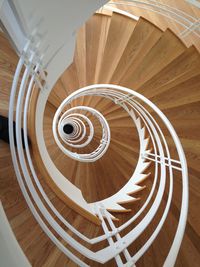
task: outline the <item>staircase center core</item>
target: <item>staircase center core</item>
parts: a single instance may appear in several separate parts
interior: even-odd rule
[[[65,124],[63,127],[63,130],[65,134],[71,134],[74,130],[74,129],[73,125],[69,124]]]

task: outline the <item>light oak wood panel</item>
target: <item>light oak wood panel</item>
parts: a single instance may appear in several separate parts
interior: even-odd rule
[[[2,190],[2,183],[5,179],[5,188],[9,193],[12,187],[14,191],[8,197],[5,193],[1,191],[1,198],[4,203],[4,208],[6,208],[6,212],[9,217],[10,222],[16,236],[19,242],[25,253],[28,257],[31,263],[35,266],[43,266],[43,265],[50,255],[50,251],[55,248],[53,244],[43,232],[33,217],[28,208],[23,198],[24,197],[20,198],[21,193],[18,186],[16,189],[14,185],[16,183],[16,179],[14,180],[11,179],[11,172],[15,178],[14,172],[12,168],[12,162],[10,165],[10,172],[5,173],[5,169],[1,168],[0,176],[2,180],[1,185]],[[2,153],[2,159],[6,160],[7,162],[11,162],[11,158],[8,145],[1,142],[2,145],[5,145],[0,149],[4,148],[4,158]],[[11,196],[13,199],[13,196],[26,207],[21,210],[14,200],[14,206],[12,210],[8,209],[8,203],[12,203],[10,201]],[[78,225],[82,225],[84,222],[80,216],[78,222],[76,221]],[[66,257],[62,257],[63,259],[62,264],[69,261]],[[65,212],[65,216],[69,218],[69,214]],[[7,158],[5,158],[6,152],[8,150]],[[91,224],[90,227],[87,223],[88,228],[91,229]],[[5,176],[7,177],[2,176],[2,171]],[[11,185],[9,187],[9,181]],[[84,229],[86,229],[84,225]]]
[[[72,63],[64,72],[60,78],[58,80],[52,90],[48,98],[48,102],[52,104],[55,108],[59,108],[58,107],[65,98],[75,90],[77,90],[79,87],[79,83],[76,66],[75,63]],[[72,104],[71,102],[71,106],[74,106],[78,104],[79,103],[75,100]]]
[[[15,72],[15,69],[17,65],[18,57],[12,48],[6,37],[4,33],[0,32],[0,115],[6,116],[7,117],[8,116],[9,100],[10,93],[10,89],[12,85],[13,76]]]
[[[62,80],[60,78],[56,83],[54,87],[54,90],[52,90],[48,98],[48,102],[52,104],[55,108],[59,107],[59,106],[64,99],[70,94],[68,90],[67,90],[63,84]]]
[[[132,19],[124,17],[124,15],[113,13],[109,29],[108,36],[103,56],[99,78],[98,83],[108,83],[119,61],[133,31],[136,24],[136,23],[137,22]]]
[[[87,85],[94,84],[98,82],[98,78],[100,71],[103,58],[103,55],[109,30],[112,12],[111,15],[104,15],[96,14],[91,17],[91,19],[86,22],[86,59]],[[92,101],[92,97],[84,97],[84,105],[90,105],[93,100],[94,102],[94,98]]]
[[[163,69],[159,72],[151,79],[149,80],[139,88],[138,87],[138,92],[145,95],[146,97],[151,98],[157,94],[159,94],[159,95],[163,92],[165,93],[167,89],[171,88],[178,84],[188,80],[196,75],[200,73],[200,56],[198,52],[193,45],[179,56]]]
[[[38,95],[38,89],[39,88],[35,87],[32,93],[29,105],[29,116],[28,120],[29,124],[29,137],[31,141],[32,145],[32,149],[33,155],[36,161],[37,166],[39,170],[42,174],[48,185],[65,204],[69,207],[70,207],[92,222],[98,225],[100,223],[99,219],[95,216],[91,214],[84,209],[82,208],[64,194],[61,189],[56,186],[49,174],[48,171],[44,165],[41,157],[39,151],[38,145],[36,139],[35,118],[35,111]]]
[[[140,17],[141,16],[152,22],[164,31],[168,28],[169,28],[174,31],[176,35],[178,35],[185,30],[185,28],[174,20],[169,17],[166,17],[162,15],[157,12],[154,12],[150,10],[144,9],[137,7],[137,4],[134,8],[129,5],[125,5],[127,4],[125,2],[124,5],[116,5],[116,7],[120,9],[131,13],[132,14]],[[188,13],[186,14],[193,16],[197,21],[200,17],[200,13],[199,8],[196,7],[182,0],[160,0],[159,2],[178,9],[181,11]],[[188,36],[180,37],[182,40],[187,46],[191,46],[193,43],[196,47],[200,52],[200,44],[199,37],[194,34],[193,32],[189,32]],[[116,0],[112,1],[113,2]]]
[[[95,13],[86,23],[86,41],[85,39],[86,45],[86,68],[87,74],[86,72],[87,80],[87,84],[89,85],[95,83],[95,75],[97,71],[96,69],[97,67],[98,55],[100,47],[104,42],[105,44],[105,39],[104,41],[100,38],[102,38],[101,33],[102,35],[103,22],[108,20],[107,16],[103,17],[102,15],[96,14]],[[85,40],[81,40],[82,43]]]
[[[19,187],[14,171],[10,152],[9,145],[0,140],[0,148],[2,153],[0,155],[0,175],[1,183],[0,190],[0,197],[10,224],[19,244],[32,264],[36,266],[41,266],[46,259],[47,255],[47,247],[54,246],[52,242],[49,239],[43,232],[35,220],[27,205]],[[37,248],[37,255],[33,256],[33,251]],[[39,243],[42,234],[43,243]]]
[[[86,85],[86,28],[85,23],[79,30],[76,37],[76,46],[74,56],[74,63],[76,67],[78,80],[79,80],[79,87],[82,87]]]
[[[109,27],[109,28],[105,45],[103,49],[103,53],[100,56],[102,57],[101,66],[96,70],[98,74],[95,76],[98,76],[98,80],[94,79],[98,83],[109,83],[112,76],[125,48],[137,22],[131,19],[127,19],[124,15],[113,13]],[[90,104],[92,102],[90,101],[86,103]],[[98,100],[96,105],[96,103],[95,102],[95,107],[98,103]],[[88,71],[90,71],[89,68]]]
[[[150,98],[152,102],[153,102],[160,107],[159,108],[163,110],[184,105],[185,104],[189,104],[195,102],[200,99],[200,89],[199,91],[200,85],[200,75],[197,75],[185,81],[167,90],[162,91],[156,95],[152,94],[154,96],[150,97]]]
[[[99,167],[94,166],[98,166],[98,162],[92,163],[79,163],[65,156],[57,147],[54,141],[53,133],[52,135],[51,130],[51,123],[46,122],[53,119],[53,114],[50,109],[48,112],[48,106],[46,107],[44,124],[45,132],[45,140],[47,147],[49,153],[52,159],[56,166],[63,174],[66,177],[77,186],[80,188],[87,200],[91,201],[104,198],[110,194],[110,187],[102,186],[107,182],[107,177],[102,171]],[[114,129],[112,127],[112,122],[108,124],[110,124],[111,134],[112,138],[110,147],[106,153],[100,161],[102,161],[102,166],[108,166],[107,162],[113,162],[109,159],[115,157],[117,163],[123,162],[122,154],[126,158],[133,162],[131,166],[124,168],[126,174],[119,172],[118,173],[119,178],[125,183],[128,177],[130,177],[133,169],[133,165],[137,163],[138,151],[138,144],[137,140],[138,138],[136,130],[133,123],[131,123],[131,118],[126,119],[130,121],[126,128],[119,127]],[[128,148],[125,150],[123,146],[121,150],[121,155],[120,154],[116,157],[116,153],[111,151],[116,146],[113,142],[115,140],[119,142],[122,138],[122,137],[126,137],[123,145]],[[108,167],[109,181],[116,179],[114,177],[112,178],[113,169]],[[94,180],[96,184],[98,184],[97,188],[99,188],[98,193],[92,189]],[[99,141],[95,137],[96,143],[94,142],[92,147],[93,151],[99,144]],[[95,129],[99,130],[101,135],[101,127],[96,127]],[[121,187],[118,184],[116,191]],[[83,154],[83,149],[79,151]],[[123,111],[126,116],[128,115]],[[130,147],[134,144],[133,148]],[[87,183],[87,187],[84,185]],[[115,126],[115,120],[114,123]]]
[[[95,74],[95,78],[94,83],[98,83],[99,79],[100,72],[102,64],[103,58],[104,53],[106,44],[107,42],[108,34],[110,26],[111,20],[111,16],[105,16],[105,14],[102,18],[102,23],[100,35],[100,38],[98,51],[96,65]]]
[[[72,63],[64,72],[61,76],[60,78],[68,93],[69,94],[73,92],[73,91],[78,89],[79,87],[79,83],[77,71],[75,63]]]
[[[177,57],[186,50],[186,48],[177,36],[169,30],[166,30],[156,44],[152,48],[150,51],[133,72],[131,66],[119,83],[129,88],[136,90],[165,67]]]
[[[162,34],[162,31],[154,25],[145,19],[141,17],[137,23],[132,34],[122,55],[120,59],[116,69],[111,79],[111,83],[118,84],[129,68],[131,68],[133,72],[148,53],[155,44],[158,41]]]

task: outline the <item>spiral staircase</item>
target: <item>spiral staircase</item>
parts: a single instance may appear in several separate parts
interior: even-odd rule
[[[52,82],[50,75],[52,70],[45,69],[42,64],[46,53],[41,59],[36,36],[31,36],[21,52],[15,44],[18,55],[12,47],[4,33],[0,33],[1,47],[0,93],[1,97],[0,115],[9,117],[10,146],[1,140],[0,167],[2,215],[4,212],[20,247],[27,258],[24,266],[105,266],[199,266],[200,262],[199,246],[200,234],[198,213],[199,189],[199,160],[200,70],[200,53],[194,46],[187,47],[179,37],[170,29],[162,30],[143,17],[136,17],[109,9],[103,12],[99,10],[86,21],[77,32],[75,48],[72,61],[63,73],[59,67]],[[190,202],[188,214],[188,191],[190,191]],[[104,3],[97,3],[93,11]],[[20,266],[16,259],[14,266]],[[13,120],[17,124],[13,130]],[[64,59],[63,68],[67,65]],[[188,186],[188,171],[190,182]]]

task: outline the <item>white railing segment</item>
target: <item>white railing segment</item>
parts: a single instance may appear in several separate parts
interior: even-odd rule
[[[149,11],[155,13],[156,13],[176,22],[178,24],[184,27],[184,30],[179,34],[181,38],[182,38],[186,37],[189,33],[193,33],[198,37],[200,38],[200,23],[199,19],[179,9],[166,4],[159,1],[153,0],[125,0],[123,1],[111,1],[104,6],[105,9],[109,8],[109,10],[113,7],[126,5],[127,6],[134,7]]]
[[[72,108],[71,108],[63,113],[63,111],[66,107],[67,105],[71,103],[72,100],[71,100],[70,96],[64,100],[58,108],[55,114],[53,121],[53,129],[52,127],[54,138],[58,146],[62,151],[63,153],[73,159],[83,162],[94,162],[102,157],[106,152],[109,146],[110,142],[110,138],[111,138],[109,125],[103,115],[98,111],[93,108],[84,106],[79,106]],[[59,139],[57,132],[61,133],[62,126],[61,126],[63,121],[70,113],[76,111],[83,111],[91,113],[94,116],[98,119],[100,124],[101,124],[102,130],[102,138],[101,138],[99,146],[92,152],[88,154],[79,153],[75,152],[72,152],[62,145],[62,144]],[[89,120],[88,118],[87,121],[88,122],[90,126],[90,130],[89,135],[87,139],[84,143],[77,145],[73,145],[73,147],[80,148],[80,147],[84,147],[89,144],[89,143],[92,139],[94,132],[93,126],[90,125]],[[76,119],[76,117],[82,116],[82,114],[74,114],[73,118]],[[84,138],[86,133],[84,130],[81,138]],[[67,144],[70,140],[70,137],[68,137],[68,141]]]
[[[199,8],[200,8],[200,2],[196,0],[186,0],[186,2],[187,2]]]
[[[162,227],[168,214],[173,192],[173,166],[171,163],[178,163],[183,183],[182,204],[182,208],[180,212],[180,219],[175,237],[171,248],[165,262],[165,266],[173,266],[182,240],[187,216],[188,196],[188,192],[187,167],[184,154],[178,138],[173,128],[165,116],[156,106],[143,96],[132,90],[119,86],[106,84],[89,86],[72,93],[63,103],[56,114],[54,123],[56,128],[59,115],[66,103],[70,103],[73,100],[86,95],[95,96],[100,96],[109,99],[126,110],[133,120],[138,132],[140,145],[140,152],[138,164],[127,184],[119,192],[107,199],[94,203],[90,203],[89,207],[98,215],[101,220],[101,225],[104,231],[104,235],[91,239],[86,237],[76,229],[65,219],[59,213],[48,198],[43,189],[36,174],[30,155],[27,136],[27,120],[28,106],[32,89],[37,77],[40,64],[34,65],[36,55],[33,51],[25,52],[26,58],[26,66],[21,83],[17,100],[16,113],[16,126],[17,150],[14,144],[14,134],[12,124],[14,117],[14,103],[19,76],[21,73],[24,62],[24,55],[20,60],[14,78],[10,101],[9,118],[9,125],[11,150],[14,166],[21,189],[28,204],[33,214],[40,225],[45,232],[51,239],[68,257],[81,266],[88,266],[60,242],[51,231],[52,228],[65,241],[73,248],[86,257],[92,260],[103,264],[113,258],[115,259],[118,266],[133,266],[149,247],[155,239]],[[149,161],[155,162],[155,170],[152,188],[148,198],[138,212],[131,218],[119,227],[116,227],[112,221],[113,217],[107,210],[111,209],[121,210],[125,209],[117,203],[133,199],[128,194],[136,192],[141,189],[140,180],[144,179],[143,171],[148,166],[149,162],[145,162],[147,157]],[[167,171],[170,175],[170,186],[165,209],[151,236],[141,247],[135,255],[131,255],[128,248],[142,233],[154,218],[163,199],[165,188]],[[163,134],[160,128],[150,113],[141,105],[141,101],[150,107],[162,120],[164,124],[170,132],[179,156],[179,159],[171,159],[167,143]],[[79,238],[91,244],[94,244],[106,239],[108,240],[108,245],[104,248],[95,252],[87,248],[68,234],[49,212],[49,208],[63,224]],[[81,106],[63,114],[60,119],[70,120],[74,123],[78,117],[75,111],[80,110],[90,111],[93,115],[98,114],[100,120],[104,121],[98,111],[89,108]],[[146,214],[135,227],[123,237],[119,233],[132,225],[136,218],[143,213],[153,196],[156,195]],[[23,151],[21,130],[22,114],[23,116],[23,123],[25,143],[25,151]],[[145,138],[144,132],[148,133],[150,141],[153,147],[153,153],[148,148],[148,139]],[[123,263],[119,253],[124,254],[127,263]],[[46,225],[44,220],[40,217],[40,212],[48,222],[50,227]],[[105,219],[112,229],[108,231]],[[43,205],[43,200],[47,203],[47,207]],[[156,184],[158,188],[157,193],[155,190]],[[39,189],[40,195],[38,193],[35,186]],[[28,43],[27,50],[29,50],[30,43]],[[106,124],[101,124],[102,128],[106,126]],[[35,180],[34,184],[31,177]],[[25,107],[23,104],[25,98]],[[21,113],[24,108],[24,114]],[[83,127],[78,130],[82,131]],[[116,241],[112,238],[115,237]]]

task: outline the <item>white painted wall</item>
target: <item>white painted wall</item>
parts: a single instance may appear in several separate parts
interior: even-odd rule
[[[0,266],[3,267],[29,267],[31,266],[28,260],[24,254],[17,241],[13,233],[9,223],[8,221],[1,202],[0,203]]]
[[[47,78],[48,88],[43,94],[40,94],[39,101],[40,104],[36,111],[37,127],[37,136],[40,143],[44,144],[43,133],[39,134],[42,129],[42,121],[45,102],[53,86],[59,77],[70,64],[73,58],[75,45],[75,34],[78,29],[94,12],[107,2],[107,0],[19,0],[0,0],[0,16],[1,22],[6,30],[19,55],[21,54],[28,39],[33,36],[36,44],[38,44],[37,48],[40,55],[43,55],[43,67],[47,70],[48,74]],[[0,208],[0,266],[5,267],[26,267],[30,265],[20,248],[13,234],[1,205]],[[70,190],[70,197],[75,199],[82,207],[92,213],[94,213],[83,198],[80,190],[76,189],[69,181]],[[60,181],[62,182],[63,177],[60,173],[56,173],[61,178]],[[48,163],[48,155],[44,161]]]
[[[48,83],[51,88],[53,86],[58,78],[71,62],[73,57],[75,44],[75,34],[77,30],[94,12],[107,2],[107,0],[26,0],[1,0],[0,17],[1,20],[9,34],[20,55],[27,41],[32,35],[38,47],[37,48],[41,56],[43,56],[43,65],[49,74],[48,77]]]

